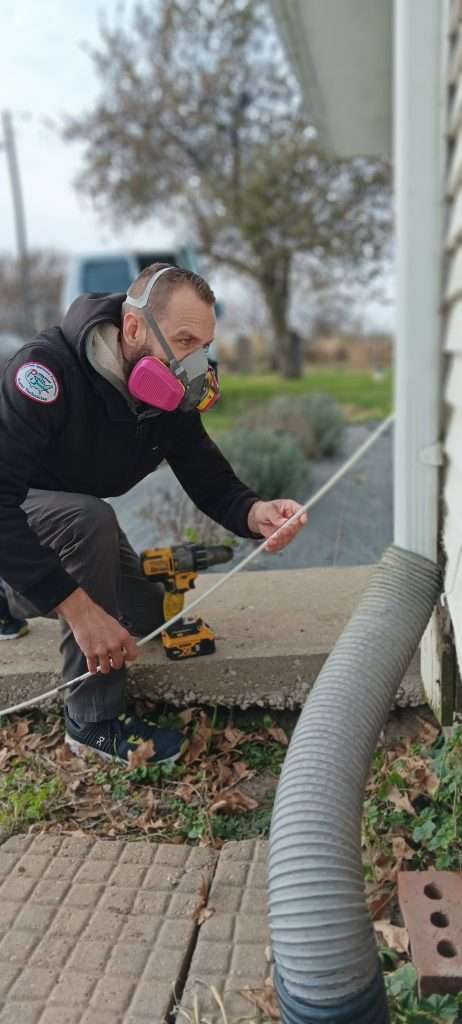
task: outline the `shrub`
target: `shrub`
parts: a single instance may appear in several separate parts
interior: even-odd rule
[[[310,424],[316,441],[318,457],[323,456],[334,455],[341,445],[345,423],[344,415],[339,405],[331,396],[319,392],[302,396],[301,401],[307,420]]]
[[[161,488],[135,512],[138,518],[149,521],[153,534],[146,538],[145,546],[187,543],[218,544],[228,544],[232,546],[236,543],[236,537],[200,511],[184,491],[178,485],[173,488]]]
[[[338,449],[341,443],[345,421],[341,408],[330,395],[315,393],[299,396],[278,396],[246,417],[247,425],[263,428],[267,426],[278,433],[291,435],[298,441],[305,456],[316,458],[333,455]]]
[[[277,434],[270,430],[239,428],[227,432],[220,441],[220,447],[239,478],[265,499],[290,496],[305,488],[309,475],[309,466],[297,441],[286,434]]]

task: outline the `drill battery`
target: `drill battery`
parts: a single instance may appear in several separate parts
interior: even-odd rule
[[[216,652],[214,634],[210,628],[200,617],[196,619],[185,619],[181,620],[168,629],[163,631],[161,635],[162,642],[168,658],[172,660],[179,660],[183,658],[210,654]]]

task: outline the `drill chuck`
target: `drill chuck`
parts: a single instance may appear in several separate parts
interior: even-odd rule
[[[219,564],[230,561],[233,557],[233,553],[232,548],[226,545],[213,545],[207,546],[196,544],[175,545],[171,549],[175,571],[182,572],[198,572],[205,571],[213,565]]]

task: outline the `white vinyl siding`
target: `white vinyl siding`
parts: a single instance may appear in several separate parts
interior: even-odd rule
[[[459,667],[462,668],[462,3],[458,0],[451,0],[450,16],[451,34],[450,42],[449,83],[448,138],[450,159],[448,168],[447,189],[448,210],[446,244],[447,275],[445,289],[445,308],[444,347],[446,359],[445,397],[446,417],[445,443],[446,467],[444,491],[444,517],[443,540],[447,559],[445,582],[445,591],[454,631]]]

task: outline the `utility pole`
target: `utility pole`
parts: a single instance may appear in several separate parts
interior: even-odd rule
[[[22,298],[22,316],[24,333],[26,337],[32,333],[34,328],[33,321],[33,310],[29,263],[28,261],[25,216],[20,176],[11,114],[7,111],[2,111],[3,143],[0,147],[5,149],[9,173],[13,203],[18,259],[22,285],[20,291]]]

